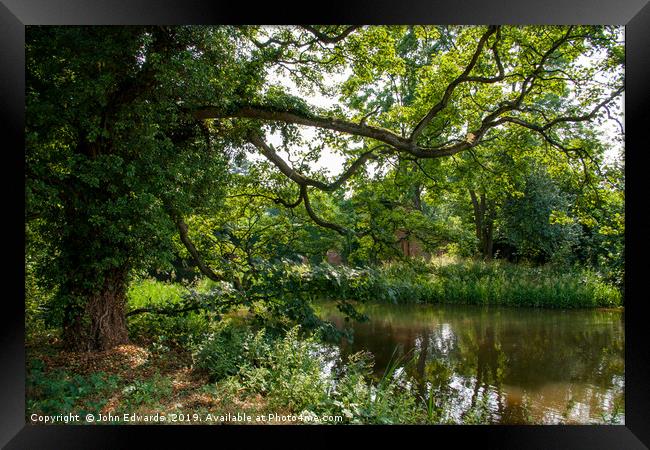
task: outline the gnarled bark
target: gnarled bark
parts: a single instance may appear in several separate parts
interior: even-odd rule
[[[97,351],[106,350],[122,344],[128,343],[128,333],[125,316],[127,271],[119,269],[115,269],[105,274],[102,286],[98,291],[80,295],[81,300],[85,301],[85,305],[69,306],[66,310],[64,320],[63,337],[66,347],[71,350],[82,351]]]
[[[126,274],[118,269],[106,276],[102,290],[91,297],[86,307],[86,313],[90,319],[90,327],[89,338],[90,350],[105,350],[128,342],[128,333],[125,316],[126,290]]]

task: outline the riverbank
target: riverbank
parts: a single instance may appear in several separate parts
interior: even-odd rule
[[[499,260],[487,261],[459,258],[439,257],[429,261],[419,260],[405,260],[372,267],[353,268],[342,265],[286,265],[285,275],[292,283],[313,298],[354,300],[362,302],[378,302],[396,304],[447,304],[492,305],[556,308],[618,307],[623,305],[623,295],[619,289],[605,280],[603,276],[588,268],[556,266],[534,266],[514,264]]]
[[[96,424],[147,423],[151,418],[164,416],[163,424],[278,423],[384,424],[589,423],[621,423],[623,408],[621,387],[611,386],[606,392],[594,391],[592,385],[601,385],[588,377],[607,367],[606,382],[623,368],[614,355],[622,354],[622,333],[597,309],[589,310],[590,318],[581,318],[579,310],[545,312],[539,309],[490,307],[368,304],[371,322],[356,325],[354,345],[333,344],[295,328],[284,334],[254,326],[249,316],[237,312],[216,322],[196,313],[162,319],[149,313],[130,320],[131,343],[103,352],[64,352],[55,334],[30,337],[27,350],[27,419],[68,412],[84,417],[92,413]],[[537,378],[544,391],[528,388],[522,393],[513,384],[518,372],[529,383]],[[539,398],[557,400],[551,416],[539,414]],[[559,380],[570,373],[569,397],[564,396]],[[590,405],[594,413],[583,418],[584,404]],[[337,325],[344,325],[339,311]],[[330,313],[337,310],[335,304],[330,304]],[[554,371],[539,371],[542,366]],[[554,352],[543,350],[552,345]],[[609,399],[604,408],[600,402]],[[592,387],[584,390],[581,383]]]
[[[120,346],[104,353],[65,352],[58,348],[58,342],[28,346],[26,419],[28,423],[43,422],[38,418],[55,417],[62,411],[81,418],[80,424],[140,424],[155,421],[161,424],[218,424],[233,423],[256,424],[373,424],[440,423],[440,411],[424,404],[399,376],[388,376],[378,381],[372,380],[370,356],[364,352],[349,357],[341,373],[328,371],[331,362],[325,346],[315,337],[300,336],[297,327],[282,337],[270,337],[263,329],[253,333],[249,327],[227,321],[218,325],[209,336],[201,334],[204,343],[192,348],[182,348],[174,338],[146,346],[139,343]]]
[[[623,305],[622,293],[615,287],[609,284],[596,272],[590,269],[573,267],[533,266],[513,264],[503,261],[484,261],[468,259],[454,259],[440,258],[427,264],[417,265],[398,264],[394,266],[388,265],[379,268],[379,276],[386,281],[388,295],[382,299],[393,303],[424,303],[515,306],[557,308],[617,307]]]
[[[161,413],[196,423],[187,413],[215,419],[205,423],[229,423],[233,417],[252,417],[252,423],[314,423],[317,418],[333,418],[331,423],[392,423],[453,424],[490,423],[490,398],[457,408],[461,391],[440,392],[425,388],[408,374],[414,371],[407,368],[422,360],[416,350],[382,362],[380,373],[372,369],[376,357],[365,351],[344,354],[320,337],[292,327],[269,327],[255,320],[255,314],[235,308],[224,315],[218,312],[197,310],[172,315],[143,312],[127,317],[131,344],[95,354],[64,352],[56,330],[47,330],[40,321],[30,320],[27,344],[27,422],[33,414],[44,416],[65,412],[119,417],[115,423],[139,423],[130,416],[144,418]],[[464,260],[438,259],[429,263],[408,261],[371,268],[350,268],[345,266],[285,264],[281,269],[283,284],[270,286],[274,293],[297,303],[322,299],[345,300],[346,304],[387,305],[490,305],[566,309],[621,309],[622,294],[593,272]],[[214,291],[215,284],[204,279],[190,286],[144,279],[132,282],[128,294],[128,311],[182,307],[188,288],[201,295]],[[523,399],[514,423],[540,423],[526,413],[529,406]],[[595,423],[619,423],[619,407]],[[444,364],[431,369],[444,378]],[[553,423],[572,423],[559,416]],[[440,386],[453,384],[451,378],[442,380]]]

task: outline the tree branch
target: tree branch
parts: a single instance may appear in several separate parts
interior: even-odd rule
[[[624,87],[622,86],[615,91],[607,98],[595,106],[590,113],[585,115],[579,116],[572,116],[560,117],[552,120],[541,127],[545,130],[548,129],[559,123],[566,122],[576,122],[587,121],[593,119],[600,109],[603,108],[624,91]]]
[[[498,26],[490,26],[487,31],[483,34],[479,41],[476,49],[469,63],[461,74],[447,86],[442,98],[437,104],[433,106],[427,114],[420,121],[413,130],[409,138],[409,142],[414,142],[431,120],[443,109],[447,106],[456,87],[461,83],[470,80],[469,74],[476,64],[486,42],[488,38],[498,30]],[[503,78],[503,68],[498,57],[498,53],[495,53],[500,71],[500,77],[496,77],[493,81],[498,81]],[[479,81],[479,77],[474,77],[472,81]]]
[[[197,119],[209,119],[234,117],[278,121],[327,129],[370,138],[380,141],[397,148],[406,149],[413,147],[407,140],[388,130],[368,125],[355,123],[345,120],[318,116],[295,110],[279,111],[267,106],[259,105],[247,105],[228,111],[224,111],[218,108],[211,107],[197,108],[193,113]]]
[[[300,186],[312,186],[324,191],[330,192],[336,190],[346,182],[358,169],[364,165],[367,160],[376,157],[374,151],[381,146],[375,147],[361,154],[336,180],[329,184],[324,182],[307,177],[298,172],[287,164],[271,147],[266,144],[258,134],[252,133],[248,135],[250,142],[258,148],[262,154],[278,168],[285,175]]]
[[[251,198],[258,197],[267,199],[272,201],[276,204],[281,204],[287,208],[292,209],[298,206],[302,201],[302,197],[299,195],[298,199],[294,202],[290,202],[286,200],[279,197],[274,197],[267,195],[263,194],[247,193],[239,194],[228,195],[227,198],[242,197],[247,197]]]
[[[130,311],[125,314],[125,317],[128,317],[144,313],[149,313],[165,315],[175,315],[190,311],[202,309],[204,307],[198,304],[182,308],[174,309],[152,308],[138,308]]]
[[[475,142],[471,139],[458,142],[452,145],[439,147],[421,147],[398,135],[388,130],[376,127],[335,118],[330,118],[312,115],[304,112],[295,110],[285,111],[278,111],[266,106],[254,105],[247,105],[227,112],[211,107],[198,108],[194,112],[196,118],[207,119],[234,117],[279,121],[328,129],[358,136],[367,137],[383,143],[398,150],[420,158],[434,158],[450,156],[473,146]],[[479,136],[478,131],[472,134]],[[294,171],[287,166],[289,172]]]
[[[223,281],[232,282],[237,290],[242,290],[241,282],[236,278],[229,280],[213,271],[205,263],[199,254],[196,248],[188,236],[188,229],[187,225],[180,216],[173,214],[172,217],[178,229],[181,241],[195,261],[199,269],[205,276],[214,281]]]
[[[304,202],[306,210],[309,216],[314,222],[322,227],[334,230],[339,234],[345,236],[350,233],[343,227],[334,223],[326,221],[317,216],[312,207],[308,195],[307,185],[301,185],[301,196]]]
[[[482,36],[470,62],[462,74],[449,84],[442,98],[417,125],[408,139],[401,136],[387,129],[337,118],[318,116],[309,110],[287,109],[281,111],[273,107],[261,105],[242,105],[226,112],[210,106],[194,109],[193,114],[198,119],[233,117],[278,121],[327,129],[376,140],[397,151],[423,159],[451,156],[478,145],[489,130],[504,123],[508,122],[526,127],[541,134],[547,142],[564,151],[568,150],[548,135],[546,131],[555,125],[565,122],[576,122],[590,120],[595,116],[599,109],[604,107],[623,91],[621,87],[599,104],[588,115],[559,117],[541,125],[536,125],[515,117],[502,117],[505,113],[520,109],[525,98],[532,90],[535,85],[535,80],[543,73],[545,64],[564,43],[581,36],[571,34],[573,27],[569,27],[565,34],[556,40],[552,44],[544,53],[535,52],[540,56],[539,60],[534,62],[532,72],[527,75],[519,74],[522,79],[519,95],[513,100],[505,101],[483,118],[479,127],[469,131],[464,139],[459,139],[432,147],[421,146],[416,143],[416,139],[433,117],[447,105],[454,90],[460,83],[470,81],[488,83],[499,81],[510,75],[505,75],[497,47],[501,37],[499,26],[490,26]],[[257,136],[251,139],[264,155],[276,165],[282,172],[299,185],[306,185],[329,191],[339,188],[367,159],[372,157],[371,153],[364,154],[336,181],[329,184],[308,178],[296,172]],[[491,47],[499,73],[493,78],[468,76],[476,64],[490,36],[496,33],[496,39]]]
[[[308,25],[301,25],[302,28],[308,31],[314,35],[317,39],[323,43],[330,44],[334,44],[339,42],[346,38],[350,34],[355,30],[361,27],[357,26],[358,25],[348,26],[341,34],[334,36],[329,36],[321,32],[312,26]]]

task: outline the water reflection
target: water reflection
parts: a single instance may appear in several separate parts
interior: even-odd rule
[[[323,304],[318,306],[323,316],[341,327],[354,327],[354,342],[343,341],[340,345],[342,356],[361,350],[369,350],[375,357],[375,374],[381,377],[393,356],[414,355],[404,369],[418,381],[418,390],[423,400],[432,395],[437,402],[446,399],[453,405],[447,410],[448,418],[457,419],[479,405],[489,414],[483,419],[495,423],[623,423],[624,365],[624,314],[619,311],[590,310],[566,311],[513,308],[423,305],[411,306],[367,305],[363,311],[370,317],[369,323],[357,324],[346,323],[333,305]]]

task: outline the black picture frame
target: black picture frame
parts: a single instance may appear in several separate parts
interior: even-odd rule
[[[645,231],[649,229],[646,215],[645,156],[650,150],[646,136],[650,105],[650,5],[647,0],[502,0],[498,2],[471,0],[438,2],[423,0],[323,3],[314,8],[269,2],[263,5],[171,0],[94,1],[74,0],[0,0],[0,91],[5,161],[3,222],[6,226],[7,241],[13,245],[4,274],[8,285],[15,286],[16,292],[4,297],[0,338],[1,395],[0,444],[9,448],[128,448],[152,444],[152,438],[162,444],[180,446],[201,438],[220,444],[225,435],[246,442],[252,432],[291,446],[299,443],[288,436],[288,431],[312,434],[326,431],[321,427],[247,427],[244,434],[240,427],[125,426],[93,427],[73,425],[51,427],[25,424],[25,377],[24,318],[24,253],[24,197],[19,194],[24,160],[24,43],[25,25],[182,24],[283,24],[308,23],[385,24],[426,23],[475,24],[613,24],[626,26],[626,81],[625,104],[626,134],[625,151],[626,157],[625,388],[625,426],[534,426],[332,427],[344,437],[361,432],[379,441],[397,435],[402,442],[411,442],[414,434],[432,445],[440,445],[440,437],[451,439],[454,445],[472,440],[484,448],[509,448],[634,449],[650,447],[650,348],[647,341],[642,283],[645,270],[642,258],[649,253]],[[299,441],[301,446],[338,445],[342,442],[311,439]]]

